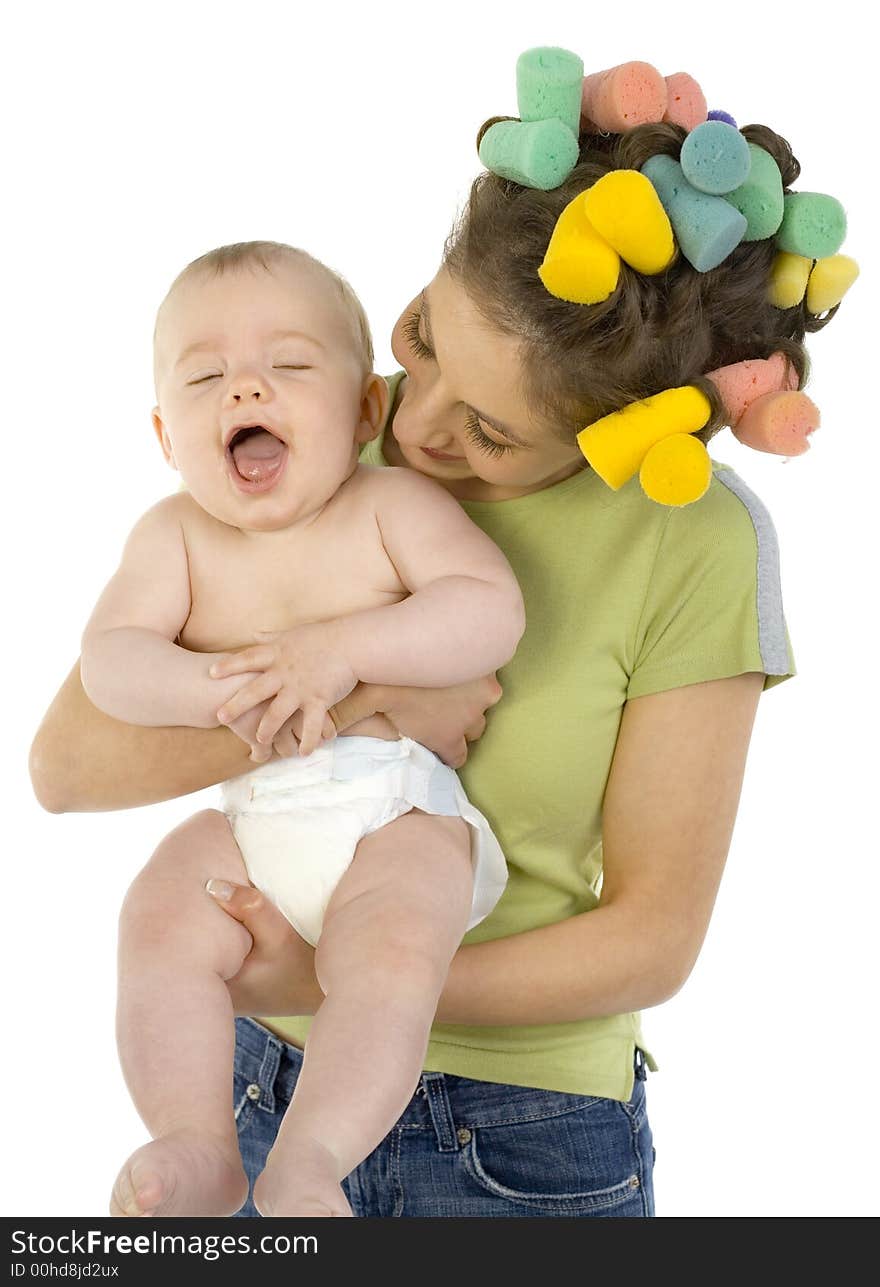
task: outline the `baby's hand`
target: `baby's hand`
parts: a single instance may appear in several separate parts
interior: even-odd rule
[[[297,711],[302,711],[303,720],[298,753],[304,756],[312,753],[320,743],[330,707],[350,693],[358,681],[341,644],[340,633],[333,622],[305,624],[274,635],[263,635],[265,641],[213,664],[210,673],[217,679],[249,671],[262,671],[261,675],[243,686],[217,713],[218,722],[230,724],[251,708],[273,698],[255,733],[257,744],[270,745],[287,720]]]

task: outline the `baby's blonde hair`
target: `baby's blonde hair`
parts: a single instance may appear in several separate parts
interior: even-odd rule
[[[374,355],[369,323],[363,306],[349,283],[339,274],[303,250],[283,243],[261,240],[229,244],[209,251],[191,262],[175,278],[158,309],[153,337],[154,349],[164,306],[179,285],[197,275],[222,276],[227,270],[245,267],[260,267],[270,273],[274,264],[292,260],[309,263],[333,284],[353,324],[354,334],[359,346],[365,374],[373,370]]]

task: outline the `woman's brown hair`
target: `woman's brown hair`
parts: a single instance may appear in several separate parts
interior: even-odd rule
[[[747,359],[763,359],[782,351],[796,370],[802,388],[810,365],[803,341],[806,332],[821,329],[837,310],[818,317],[808,314],[805,302],[783,311],[768,302],[768,279],[777,250],[774,239],[741,243],[718,268],[698,273],[680,253],[666,272],[649,278],[622,264],[618,287],[605,302],[588,306],[560,301],[546,290],[537,274],[557,219],[570,200],[613,169],[639,169],[652,156],[662,152],[677,159],[687,131],[670,123],[639,126],[623,134],[582,134],[578,164],[564,184],[549,192],[524,187],[485,172],[474,181],[466,206],[446,242],[443,262],[491,324],[523,341],[523,395],[536,414],[548,420],[566,439],[591,422],[630,403],[673,387],[695,383],[712,401],[713,416],[696,436],[706,443],[729,419],[714,385],[703,378],[708,371]],[[800,166],[786,140],[761,124],[742,129],[745,139],[769,152],[779,167],[786,193],[799,176]]]

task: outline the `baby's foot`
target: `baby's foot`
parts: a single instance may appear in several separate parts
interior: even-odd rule
[[[338,1162],[329,1149],[310,1137],[284,1140],[283,1156],[276,1150],[270,1152],[266,1167],[254,1185],[254,1203],[261,1216],[350,1217],[353,1213],[338,1180]]]
[[[190,1132],[180,1132],[152,1141],[133,1153],[120,1172],[111,1195],[110,1212],[116,1216],[172,1216],[231,1215],[239,1210],[248,1197],[248,1181],[237,1151],[216,1138]]]

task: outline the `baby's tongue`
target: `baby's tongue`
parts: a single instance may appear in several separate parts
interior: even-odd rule
[[[264,481],[278,470],[282,462],[286,446],[272,434],[264,430],[258,430],[249,435],[232,448],[232,454],[237,471],[243,478],[256,483]]]

